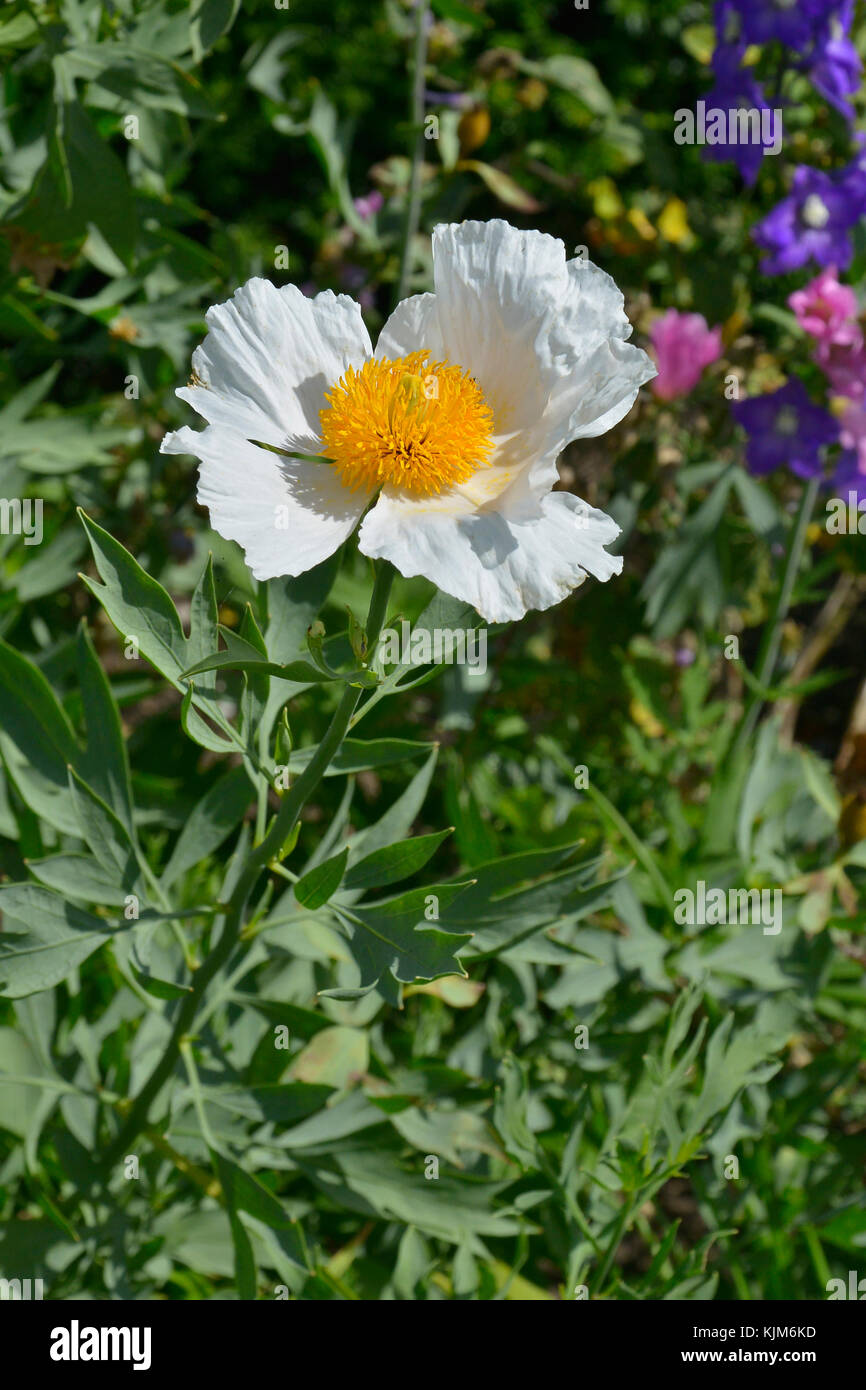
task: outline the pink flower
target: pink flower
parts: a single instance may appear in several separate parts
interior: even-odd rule
[[[358,197],[353,200],[355,211],[362,220],[367,221],[381,210],[384,200],[382,193],[374,189],[364,196]]]
[[[674,309],[670,309],[651,326],[650,338],[659,373],[651,383],[653,392],[661,399],[667,401],[690,392],[698,381],[705,367],[719,358],[722,350],[721,328],[709,329],[706,319],[700,314],[684,314]]]
[[[816,361],[827,377],[835,393],[854,399],[862,399],[866,393],[866,349],[859,331],[856,340],[850,343],[829,340],[817,343]]]
[[[822,344],[832,343],[856,346],[862,339],[856,321],[858,306],[856,294],[851,288],[839,282],[835,267],[829,266],[804,288],[791,294],[788,302],[802,328]]]
[[[845,449],[850,449],[855,452],[858,472],[866,473],[866,406],[862,401],[850,405],[840,419],[840,441]]]

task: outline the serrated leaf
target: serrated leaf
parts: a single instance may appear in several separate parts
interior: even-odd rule
[[[389,900],[353,906],[352,916],[356,921],[345,919],[343,924],[350,941],[351,952],[360,972],[360,988],[370,988],[388,974],[398,981],[409,982],[419,979],[432,979],[442,975],[465,974],[455,953],[471,939],[471,932],[456,932],[438,926],[428,912],[442,913],[470,884],[465,882],[433,885],[411,891]]]

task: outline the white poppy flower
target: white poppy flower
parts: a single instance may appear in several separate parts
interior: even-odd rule
[[[209,509],[214,529],[243,546],[250,570],[259,579],[300,574],[328,557],[358,526],[361,552],[389,560],[405,576],[423,575],[445,592],[470,603],[488,622],[507,621],[558,603],[590,574],[603,581],[622,570],[622,559],[604,550],[620,532],[613,519],[568,492],[554,492],[557,457],[570,440],[601,435],[622,419],[655,369],[647,354],[626,342],[631,332],[619,290],[608,275],[586,260],[567,261],[562,241],[497,220],[438,226],[433,234],[434,292],[413,296],[400,303],[382,330],[375,352],[355,301],[327,290],[308,300],[297,287],[252,278],[231,300],[208,311],[209,334],[193,356],[193,384],[177,392],[209,423],[201,433],[186,427],[164,438],[163,452],[195,454],[201,461],[198,500]]]

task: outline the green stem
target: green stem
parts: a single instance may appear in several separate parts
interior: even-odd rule
[[[268,784],[263,778],[259,785],[257,796],[257,807],[255,840],[256,844],[260,843],[264,836],[267,821],[268,801]]]
[[[148,1122],[149,1109],[174,1069],[184,1040],[191,1031],[208,986],[236,947],[242,930],[247,903],[261,873],[280,853],[304,806],[318,785],[344,738],[361,691],[347,685],[327,731],[309,764],[284,798],[267,836],[252,852],[241,873],[221,918],[222,928],[218,941],[195,974],[192,990],[180,1004],[165,1052],[136,1098],[118,1135],[106,1152],[105,1163],[108,1167],[127,1153],[133,1141]],[[377,567],[366,627],[368,660],[372,659],[385,617],[394,575],[393,567],[386,562]]]
[[[159,904],[164,912],[169,913],[172,909],[172,905],[158,880],[143,855],[139,853],[138,860],[145,880],[153,896],[153,901]],[[174,920],[168,924],[182,952],[186,968],[192,973],[197,967],[197,961],[189,943],[179,922]]]
[[[617,1252],[625,1234],[635,1208],[635,1201],[633,1197],[626,1195],[600,1270],[595,1280],[593,1292],[596,1296],[601,1293],[605,1285]]]
[[[412,62],[413,77],[410,112],[414,139],[397,300],[401,301],[407,296],[412,265],[413,246],[420,219],[421,177],[425,144],[424,127],[424,92],[427,36],[428,0],[416,0],[416,24]]]
[[[154,1129],[150,1128],[145,1131],[146,1136],[153,1147],[177,1167],[183,1176],[192,1181],[211,1197],[225,1202],[220,1183],[211,1173],[194,1164],[165,1140],[164,1136]]]
[[[601,1255],[601,1248],[591,1228],[580,1207],[576,1197],[572,1195],[566,1185],[557,1174],[553,1165],[545,1154],[541,1157],[541,1169],[545,1176],[554,1188],[561,1202],[568,1210],[574,1222],[585,1238],[592,1246],[597,1255]]]
[[[826,1289],[831,1277],[831,1272],[822,1247],[817,1229],[810,1224],[805,1224],[802,1228],[803,1234],[819,1284]]]
[[[219,1146],[214,1137],[207,1118],[198,1070],[194,1059],[191,1040],[187,1037],[181,1040],[180,1047],[180,1053],[184,1062],[202,1135],[209,1148],[214,1151],[219,1151]]]
[[[812,478],[804,488],[773,616],[764,636],[759,652],[755,675],[759,685],[766,689],[771,683],[781,645],[783,625],[787,615],[805,546],[806,537],[819,487],[819,478]],[[753,693],[747,707],[733,750],[738,752],[748,740],[755,728],[763,701],[758,693]]]

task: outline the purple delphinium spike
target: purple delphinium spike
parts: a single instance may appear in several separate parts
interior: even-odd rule
[[[803,51],[813,42],[815,35],[839,6],[839,0],[728,0],[741,19],[743,36],[748,44],[764,44],[775,40],[794,50]]]
[[[707,111],[716,110],[728,111],[740,109],[761,112],[771,110],[762,87],[746,70],[738,66],[739,57],[730,49],[723,60],[716,67],[716,83],[704,98]],[[736,140],[707,146],[702,150],[702,157],[714,161],[731,161],[735,163],[744,181],[751,186],[756,181],[766,150],[774,147],[773,136],[764,139],[762,128],[761,140],[755,143]]]

